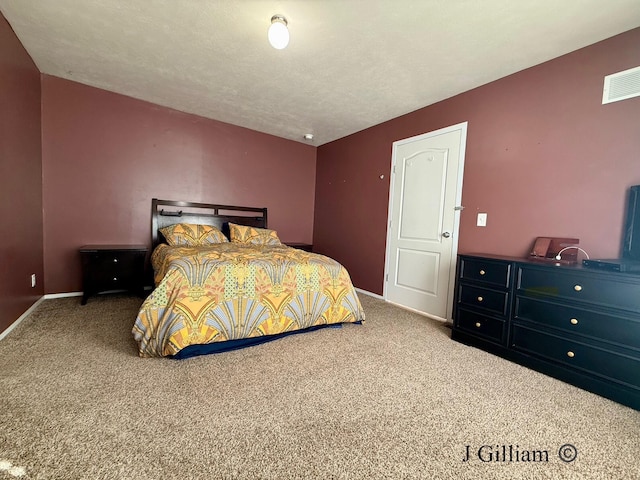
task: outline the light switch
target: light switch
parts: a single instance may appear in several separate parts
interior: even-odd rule
[[[486,227],[487,223],[487,213],[478,213],[477,216],[477,226]]]

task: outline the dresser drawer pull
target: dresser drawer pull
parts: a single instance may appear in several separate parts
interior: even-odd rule
[[[576,285],[575,284],[574,289],[576,292],[580,292],[582,290],[582,286],[580,285]]]
[[[573,358],[575,356],[574,352],[570,351],[569,352],[568,350],[567,355],[569,358]]]
[[[479,270],[481,271],[479,272],[481,276],[485,275],[487,273],[483,270]]]
[[[478,302],[482,302],[484,300],[482,296],[478,296],[477,299]]]
[[[113,281],[117,281],[119,279],[117,277],[113,277]]]
[[[572,318],[571,317],[570,322],[573,325],[577,325],[578,323],[578,319],[574,318]]]
[[[479,328],[481,327],[481,323],[480,322],[476,322],[475,325],[478,329]]]

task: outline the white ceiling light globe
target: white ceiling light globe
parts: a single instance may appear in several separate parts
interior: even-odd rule
[[[272,23],[269,28],[268,33],[268,38],[270,43],[274,48],[278,49],[282,49],[286,48],[289,42],[289,33],[286,20],[281,16],[276,15],[271,18]]]

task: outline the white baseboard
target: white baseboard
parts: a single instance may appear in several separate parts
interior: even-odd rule
[[[4,339],[12,330],[32,312],[36,309],[38,305],[43,302],[46,297],[42,296],[30,307],[15,321],[10,325],[7,329],[0,333],[0,341]]]
[[[382,300],[385,298],[377,294],[358,288],[356,288],[354,287],[357,292]]]
[[[388,301],[390,304],[398,307],[429,318],[439,321],[443,323],[452,323],[452,321],[448,320],[448,319],[431,314],[417,310],[413,308],[396,303]]]
[[[441,322],[446,323],[452,324],[452,321],[438,316],[433,315],[402,305],[386,300],[383,296],[378,295],[368,291],[357,288],[354,288],[357,292],[379,299],[398,307],[430,318]]]

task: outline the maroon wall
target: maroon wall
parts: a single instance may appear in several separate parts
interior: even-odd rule
[[[639,66],[640,28],[628,32],[334,142],[319,147],[317,161],[314,248],[339,260],[348,268],[357,287],[382,295],[392,142],[466,121],[468,130],[462,202],[465,208],[461,215],[459,253],[480,252],[526,256],[536,236],[576,237],[593,258],[616,257],[620,255],[626,190],[631,185],[640,184],[640,97],[605,105],[601,104],[604,75]],[[477,212],[488,212],[487,227],[475,227]]]
[[[0,206],[0,296],[0,331],[4,330],[24,313],[43,293],[43,256],[42,181],[40,119],[40,72],[22,46],[4,17],[0,15],[0,115],[0,191],[2,195]],[[37,274],[37,288],[31,288],[31,273]]]
[[[316,153],[314,147],[180,112],[44,74],[42,86],[42,109],[45,291],[49,293],[81,291],[80,261],[77,251],[82,244],[137,243],[150,244],[150,215],[152,198],[264,207],[269,207],[269,226],[277,230],[282,241],[312,242]]]

